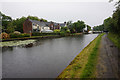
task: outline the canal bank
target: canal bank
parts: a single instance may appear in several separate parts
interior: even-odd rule
[[[76,34],[71,34],[63,36],[59,35],[51,35],[39,36],[34,36],[21,38],[16,38],[4,39],[0,40],[0,42],[12,41],[21,40],[25,40],[36,39],[40,39],[53,38],[58,38],[68,36],[75,36],[83,34],[84,33],[74,33]]]
[[[100,35],[87,45],[74,59],[63,71],[57,78],[57,79],[62,78],[91,78],[95,76],[94,73],[96,65],[98,54],[98,49],[100,44],[101,38],[104,34],[100,34]]]

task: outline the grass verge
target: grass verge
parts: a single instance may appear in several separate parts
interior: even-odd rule
[[[108,36],[108,37],[120,50],[120,38],[117,34],[109,33]]]
[[[98,49],[101,39],[101,37],[105,34],[101,34],[91,42],[90,43],[90,44],[81,51],[75,58],[64,70],[57,78],[57,79],[70,78],[90,78],[92,75],[93,77],[93,75],[95,68],[97,60],[96,61],[97,57]]]

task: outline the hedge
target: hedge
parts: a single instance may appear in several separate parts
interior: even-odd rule
[[[10,36],[10,38],[21,38],[26,37],[30,37],[30,35],[25,33],[21,34],[19,34],[11,33]]]
[[[60,33],[32,33],[32,36],[39,36],[50,35],[60,35]]]

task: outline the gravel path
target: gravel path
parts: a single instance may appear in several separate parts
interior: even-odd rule
[[[119,78],[120,75],[119,70],[119,66],[118,63],[119,65],[118,59],[120,58],[118,58],[120,54],[120,52],[116,46],[107,38],[107,34],[105,34],[102,38],[100,46],[99,53],[98,62],[96,68],[96,77],[99,78]]]

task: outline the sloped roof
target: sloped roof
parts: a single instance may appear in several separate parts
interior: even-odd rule
[[[40,26],[45,26],[47,25],[43,22],[37,21],[38,20],[33,20],[29,19],[29,21],[32,21],[30,22],[35,23],[39,25]]]
[[[35,20],[28,19],[30,20],[28,21],[32,21],[30,22],[35,23],[41,26],[48,26],[52,23],[50,22],[42,22]],[[62,27],[66,26],[65,25],[65,23],[54,23],[53,21],[54,26],[57,26],[58,24]]]
[[[63,27],[65,26],[65,23],[60,23],[60,26]]]

